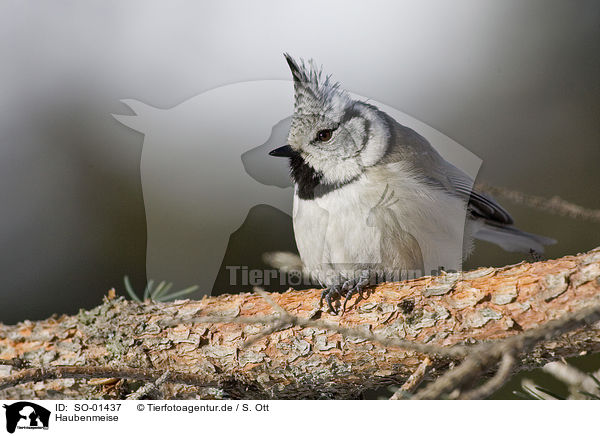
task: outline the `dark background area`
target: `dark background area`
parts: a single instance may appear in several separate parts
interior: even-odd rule
[[[484,161],[477,179],[533,194],[560,197],[588,208],[600,209],[600,80],[600,3],[596,1],[437,1],[423,2],[376,1],[358,4],[346,2],[189,2],[48,2],[41,4],[0,1],[0,244],[0,321],[8,324],[96,306],[110,287],[123,295],[123,277],[128,274],[137,289],[145,284],[146,223],[139,169],[143,135],[120,124],[110,114],[128,111],[119,100],[132,97],[166,109],[206,90],[240,81],[290,78],[282,52],[315,59],[349,90],[397,108],[448,135]],[[223,264],[241,264],[262,268],[262,252],[295,248],[290,218],[275,209],[257,204],[239,230],[232,234]],[[501,200],[522,229],[553,237],[560,241],[544,253],[549,258],[586,251],[600,245],[599,225],[557,216]],[[464,268],[507,265],[525,258],[480,241]],[[227,273],[222,270],[213,291],[239,291],[228,286]],[[597,357],[576,360],[587,369],[600,367]],[[514,384],[498,396],[507,399]]]

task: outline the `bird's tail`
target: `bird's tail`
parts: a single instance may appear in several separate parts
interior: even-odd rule
[[[530,233],[523,231],[511,226],[502,226],[493,224],[488,222],[481,228],[476,231],[474,235],[475,238],[496,244],[507,251],[514,252],[528,252],[532,250],[538,253],[544,253],[544,246],[555,244],[557,241],[551,238]]]
[[[304,267],[301,259],[299,255],[294,253],[288,252],[278,251],[276,252],[271,252],[263,253],[262,257],[264,262],[269,265],[275,268],[284,272],[297,271],[303,271]]]

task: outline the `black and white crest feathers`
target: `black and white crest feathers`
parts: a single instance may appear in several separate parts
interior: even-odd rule
[[[332,106],[343,106],[349,103],[350,99],[346,92],[340,88],[339,83],[332,81],[331,75],[323,75],[322,70],[312,59],[307,62],[301,59],[299,63],[287,53],[283,53],[285,58],[291,71],[294,81],[295,95],[295,106],[296,112],[301,112],[314,111],[316,105],[325,108]]]

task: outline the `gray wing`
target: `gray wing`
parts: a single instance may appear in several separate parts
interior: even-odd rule
[[[485,225],[478,229],[473,235],[477,239],[488,241],[498,245],[507,251],[518,252],[528,252],[532,250],[539,253],[544,253],[544,246],[556,243],[554,239],[526,232],[513,226],[513,220],[507,211],[489,196],[476,191],[472,187],[472,182],[468,176],[458,177],[453,172],[449,170],[448,179],[455,193],[468,200],[467,209],[472,218],[484,220]]]
[[[443,189],[449,193],[462,199],[467,202],[467,209],[473,218],[479,218],[496,225],[512,225],[514,221],[508,212],[491,197],[473,189],[474,181],[463,171],[446,161],[429,143],[426,139],[413,130],[394,121],[395,126],[393,144],[386,160],[391,161],[399,159],[411,161],[414,167],[419,169],[420,174],[424,176],[425,180],[433,186]]]
[[[450,184],[453,188],[454,194],[460,196],[468,201],[467,208],[473,217],[480,218],[492,223],[504,225],[511,225],[515,222],[508,212],[491,197],[473,189],[473,181],[465,174],[463,178],[458,178],[452,175],[448,176]]]
[[[384,161],[392,162],[400,160],[409,161],[419,175],[423,177],[425,182],[444,190],[466,202],[468,215],[472,218],[484,221],[484,225],[473,234],[475,238],[494,243],[509,251],[527,252],[531,250],[542,253],[545,245],[554,244],[555,240],[550,238],[525,232],[513,226],[513,220],[509,213],[490,196],[473,190],[473,181],[468,175],[448,162],[431,146],[427,140],[413,130],[396,122],[389,117],[391,125],[395,126],[392,133],[392,144]]]

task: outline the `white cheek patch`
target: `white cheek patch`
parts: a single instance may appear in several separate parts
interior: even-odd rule
[[[305,162],[320,173],[322,177],[322,182],[329,184],[338,184],[347,182],[353,179],[362,173],[362,169],[356,159],[347,159],[343,160],[331,159],[324,153],[318,156],[305,155]]]
[[[363,111],[362,115],[370,122],[369,128],[370,132],[369,136],[366,141],[366,145],[358,158],[359,158],[362,167],[369,167],[377,163],[385,154],[387,150],[390,138],[390,134],[384,123],[374,114],[368,111]]]
[[[351,119],[345,124],[343,128],[349,133],[350,138],[353,142],[349,148],[350,155],[355,155],[366,147],[367,137],[367,123],[365,119],[361,117],[356,117]]]

